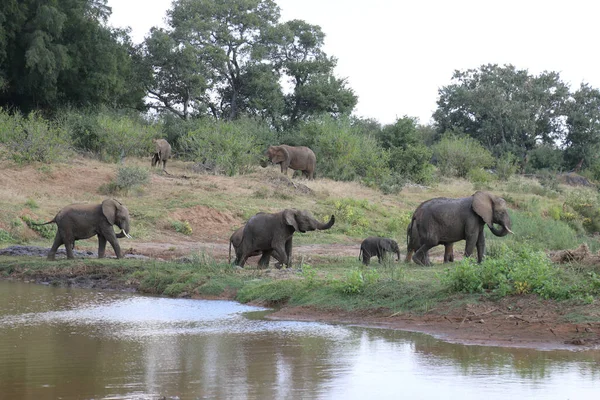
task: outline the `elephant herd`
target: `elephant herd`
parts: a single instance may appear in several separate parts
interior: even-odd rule
[[[430,265],[428,251],[439,244],[445,245],[444,262],[453,262],[453,244],[458,241],[465,240],[465,256],[470,256],[476,247],[478,263],[482,261],[485,253],[484,228],[486,224],[495,236],[504,236],[511,232],[511,222],[505,200],[488,192],[480,191],[466,198],[436,198],[428,200],[419,205],[413,214],[407,230],[407,253],[405,261],[413,260],[419,265]],[[320,222],[306,210],[286,209],[276,213],[257,213],[231,235],[229,246],[229,259],[231,263],[231,247],[235,252],[234,264],[243,267],[250,256],[262,255],[257,266],[264,268],[268,266],[271,257],[275,258],[277,268],[291,264],[293,234],[297,231],[303,233],[311,231],[331,229],[336,218],[332,214],[328,222]],[[104,258],[106,242],[110,242],[118,259],[123,257],[117,238],[130,237],[130,219],[128,209],[116,199],[106,199],[99,205],[73,204],[62,208],[51,221],[39,225],[56,223],[58,228],[54,242],[47,256],[49,260],[54,260],[57,249],[64,244],[68,258],[72,260],[75,241],[98,236],[98,258]],[[309,179],[313,179],[316,162],[315,154],[309,148],[282,145],[269,147],[265,154],[273,164],[281,164],[281,172],[287,175],[287,168],[299,170]],[[394,253],[400,260],[400,250],[397,242],[389,238],[369,237],[361,243],[359,255],[365,265],[376,255],[380,263],[388,253]],[[162,163],[163,170],[166,174],[166,163],[171,154],[171,146],[163,139],[154,140],[156,150],[152,158],[152,166]],[[113,226],[119,227],[122,231],[116,235]],[[495,228],[494,224],[500,225],[501,229]]]

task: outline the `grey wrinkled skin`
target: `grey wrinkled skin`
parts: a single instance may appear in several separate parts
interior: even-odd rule
[[[117,258],[123,257],[117,238],[128,236],[130,229],[130,220],[129,213],[126,207],[116,200],[112,199],[106,199],[100,204],[72,204],[61,209],[52,220],[40,225],[56,223],[58,229],[52,246],[47,256],[48,260],[54,260],[56,252],[64,243],[68,259],[74,259],[73,250],[75,241],[89,238],[97,235],[99,244],[98,249],[98,258],[104,258],[107,240],[114,249]],[[118,235],[114,233],[113,224],[122,230]]]
[[[152,167],[162,164],[162,170],[168,174],[166,170],[166,164],[171,155],[171,145],[164,139],[154,139],[152,140],[155,145],[155,151],[152,157],[152,161],[151,163]]]
[[[420,236],[416,227],[421,223],[421,217],[424,206],[429,205],[433,202],[443,202],[449,199],[447,198],[434,198],[426,201],[420,204],[413,214],[407,229],[407,237],[406,241],[407,245],[407,251],[405,259],[405,263],[410,263],[413,255],[422,245]],[[439,243],[445,246],[444,257],[444,263],[454,262],[453,243]],[[428,253],[424,264],[430,264]]]
[[[271,146],[266,150],[265,155],[273,164],[280,164],[281,172],[287,176],[287,169],[300,170],[307,179],[314,179],[314,173],[316,166],[316,157],[314,153],[310,148],[302,146],[295,147],[295,146],[282,145],[278,146]]]
[[[278,262],[277,267],[281,268],[284,264],[289,266],[291,261],[292,245],[293,234],[297,231],[302,233],[310,231],[330,229],[334,224],[336,218],[332,215],[328,223],[323,223],[317,220],[308,212],[303,210],[290,209],[286,209],[280,212],[271,214],[265,213],[259,213],[249,219],[243,230],[241,243],[239,249],[238,266],[243,267],[248,257],[252,254],[258,252],[263,252],[263,257],[274,257]]]
[[[241,243],[243,238],[243,234],[244,226],[241,226],[231,235],[229,245],[229,256],[228,260],[231,265],[231,250],[233,246],[235,255],[234,265],[238,265],[241,257]],[[249,257],[260,255],[262,254],[261,258],[258,263],[259,268],[266,268],[269,264],[270,256],[265,256],[262,252],[257,250],[249,255]]]
[[[489,192],[479,191],[469,197],[453,199],[449,198],[438,198],[422,203],[420,216],[416,219],[416,229],[421,245],[415,252],[413,259],[417,264],[429,265],[428,251],[433,247],[442,244],[451,244],[461,240],[466,240],[464,257],[469,257],[477,247],[478,262],[482,261],[485,254],[485,238],[483,230],[486,224],[494,235],[501,237],[511,233],[511,222],[505,200]],[[495,228],[494,224],[501,225],[500,229]]]
[[[398,244],[395,240],[387,238],[377,237],[367,237],[361,244],[359,255],[359,261],[362,255],[362,261],[364,265],[369,265],[370,260],[373,256],[377,256],[379,264],[384,259],[387,253],[392,253],[397,255],[397,262],[400,258],[400,252]]]

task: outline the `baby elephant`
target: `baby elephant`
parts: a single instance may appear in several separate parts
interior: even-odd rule
[[[398,244],[396,241],[388,238],[376,237],[367,237],[361,244],[359,255],[359,261],[362,253],[362,261],[364,265],[369,265],[371,257],[377,256],[380,264],[384,258],[386,252],[396,253],[398,261],[400,258],[400,252]]]

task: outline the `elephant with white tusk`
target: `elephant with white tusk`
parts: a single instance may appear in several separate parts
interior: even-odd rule
[[[99,244],[98,249],[98,257],[103,259],[107,240],[111,244],[118,259],[123,257],[117,238],[132,238],[129,234],[130,228],[130,220],[129,213],[126,207],[116,200],[112,199],[106,199],[100,204],[72,204],[61,209],[52,220],[45,223],[36,225],[44,225],[56,222],[58,229],[53,244],[48,254],[48,260],[54,260],[56,252],[60,246],[65,244],[68,259],[73,259],[73,249],[75,241],[89,238],[97,235]],[[113,224],[121,229],[121,233],[115,234]]]
[[[442,244],[448,245],[461,240],[466,240],[465,251],[465,256],[469,257],[477,247],[477,259],[479,263],[483,260],[485,253],[485,241],[484,228],[486,224],[494,235],[501,237],[511,233],[511,221],[505,200],[489,192],[479,191],[469,197],[463,198],[438,198],[422,203],[417,210],[421,209],[419,218],[413,221],[417,226],[411,229],[418,235],[418,239],[421,245],[415,252],[413,259],[417,264],[429,265],[428,251],[433,247]],[[494,227],[494,223],[500,225],[500,229]]]

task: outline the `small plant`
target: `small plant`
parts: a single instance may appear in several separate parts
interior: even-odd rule
[[[12,242],[14,240],[9,232],[6,231],[2,229],[0,229],[0,243]]]
[[[193,232],[192,228],[188,221],[182,221],[172,220],[171,223],[172,228],[177,232],[188,236],[192,234]]]
[[[30,229],[36,232],[41,236],[48,239],[54,238],[57,232],[57,228],[55,224],[41,225],[33,225],[33,223],[42,223],[47,221],[35,221],[28,216],[24,215],[20,218]]]
[[[137,188],[150,182],[150,175],[147,168],[136,166],[122,166],[118,168],[115,180],[100,186],[98,190],[100,193],[108,195],[115,195],[122,192],[127,192],[133,188]]]
[[[348,273],[344,279],[339,282],[339,289],[345,294],[358,294],[363,293],[365,289],[368,285],[372,285],[379,280],[380,276],[377,270],[373,269],[366,270],[360,269],[354,269]]]
[[[40,207],[34,199],[28,198],[25,203],[25,206],[30,209],[36,209]]]

